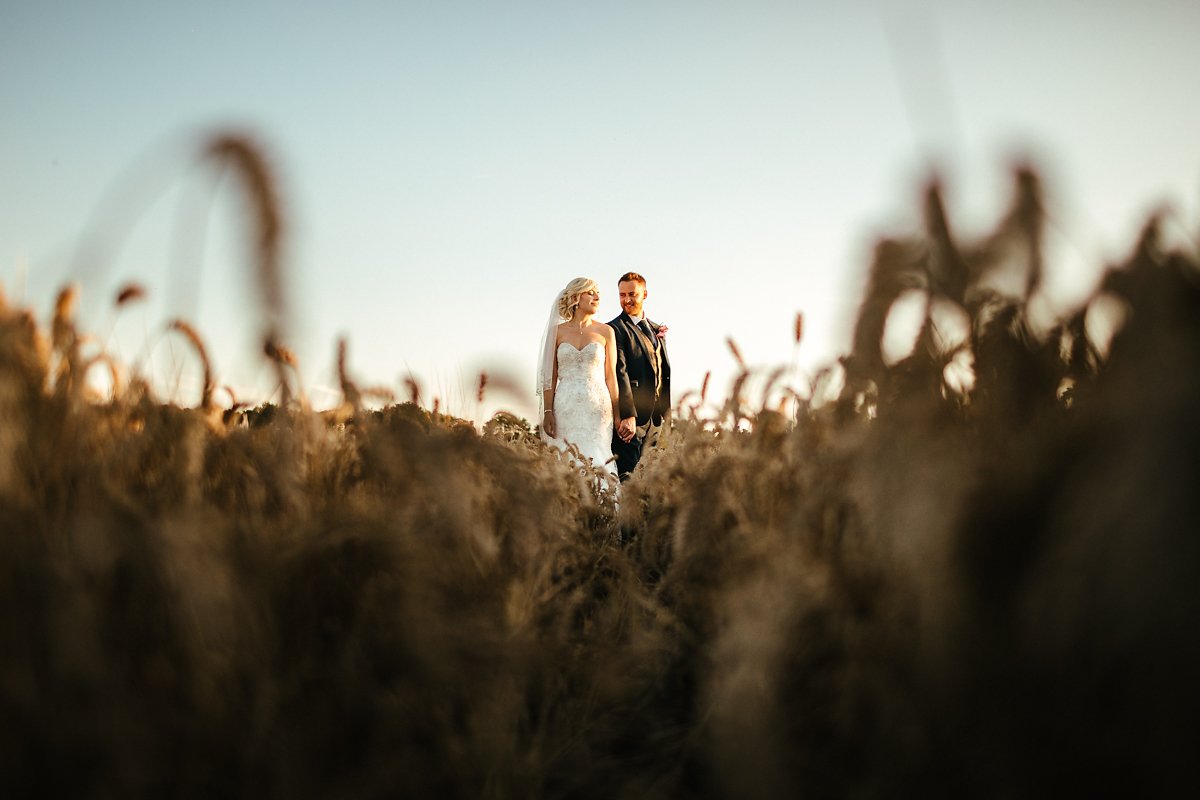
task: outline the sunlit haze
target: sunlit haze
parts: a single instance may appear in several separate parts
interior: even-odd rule
[[[844,353],[873,241],[916,226],[921,184],[933,165],[944,175],[952,222],[967,235],[987,230],[1008,201],[1011,163],[1026,156],[1043,172],[1050,214],[1048,282],[1058,304],[1078,302],[1104,264],[1122,256],[1148,212],[1165,203],[1178,212],[1169,228],[1194,242],[1200,217],[1200,111],[1194,86],[1200,71],[1200,3],[1184,0],[1068,2],[538,2],[164,3],[6,2],[0,10],[0,276],[5,295],[47,316],[61,284],[81,284],[83,326],[188,403],[198,376],[185,345],[162,332],[174,317],[188,318],[207,340],[219,379],[245,398],[264,398],[273,386],[256,341],[261,321],[251,270],[246,207],[234,184],[197,161],[207,138],[219,130],[246,133],[262,145],[277,175],[285,222],[291,341],[315,404],[334,398],[336,340],[348,337],[350,370],[365,385],[389,386],[402,399],[409,374],[450,412],[479,420],[501,406],[531,417],[537,342],[556,291],[579,275],[601,284],[601,319],[618,314],[616,277],[632,269],[648,278],[647,315],[668,325],[676,397],[712,371],[720,394],[736,368],[724,341],[731,336],[752,366],[794,365],[805,375]],[[112,296],[130,280],[147,288],[148,300],[114,314]],[[497,387],[480,406],[474,386],[485,369]],[[804,340],[793,347],[795,314],[804,314]]]

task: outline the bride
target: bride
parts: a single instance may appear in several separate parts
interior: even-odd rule
[[[597,466],[615,475],[611,444],[617,411],[618,396],[615,370],[616,354],[615,336],[611,326],[593,319],[599,307],[600,289],[592,279],[575,278],[560,292],[551,310],[550,319],[543,337],[542,357],[539,363],[538,391],[542,399],[542,432],[552,444],[564,450],[573,445]]]

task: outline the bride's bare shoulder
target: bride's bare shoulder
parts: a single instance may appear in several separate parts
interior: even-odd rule
[[[606,323],[601,322],[597,322],[596,325],[598,332],[607,339],[614,337],[614,330],[612,326]]]

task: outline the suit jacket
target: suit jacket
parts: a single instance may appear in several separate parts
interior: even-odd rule
[[[670,366],[664,340],[647,336],[627,314],[623,313],[608,323],[614,330],[617,357],[615,367],[619,398],[619,418],[635,417],[638,427],[650,422],[659,424],[671,407],[670,382]],[[652,330],[657,334],[659,325],[648,321]]]

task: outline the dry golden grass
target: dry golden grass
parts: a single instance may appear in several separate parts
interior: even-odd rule
[[[367,411],[339,346],[343,407],[322,415],[304,405],[299,383],[280,406],[216,410],[210,371],[197,409],[161,403],[136,374],[100,403],[85,397],[70,292],[62,296],[47,338],[27,311],[0,304],[0,774],[4,795],[92,796],[733,797],[1170,793],[1196,788],[1198,499],[1200,300],[1195,255],[1163,251],[1152,228],[1101,289],[1128,308],[1128,321],[1103,356],[1075,317],[1047,339],[1030,333],[1024,309],[1042,271],[1036,181],[1023,169],[1013,210],[992,238],[958,245],[931,186],[927,235],[879,246],[840,397],[815,405],[793,386],[794,417],[741,399],[742,376],[723,410],[701,414],[708,387],[681,407],[616,503],[515,416],[499,414],[477,429],[412,402]],[[977,383],[968,395],[950,390],[943,373],[952,358],[927,323],[910,358],[886,366],[878,342],[899,288],[914,285],[967,310]],[[243,165],[260,207],[272,204],[269,178],[243,140],[223,141],[213,152]],[[984,278],[998,269],[1020,271],[1023,295],[986,294]],[[264,339],[286,387],[288,354],[270,325]],[[262,259],[275,259],[274,206],[263,211]],[[177,324],[203,361],[200,333]]]

